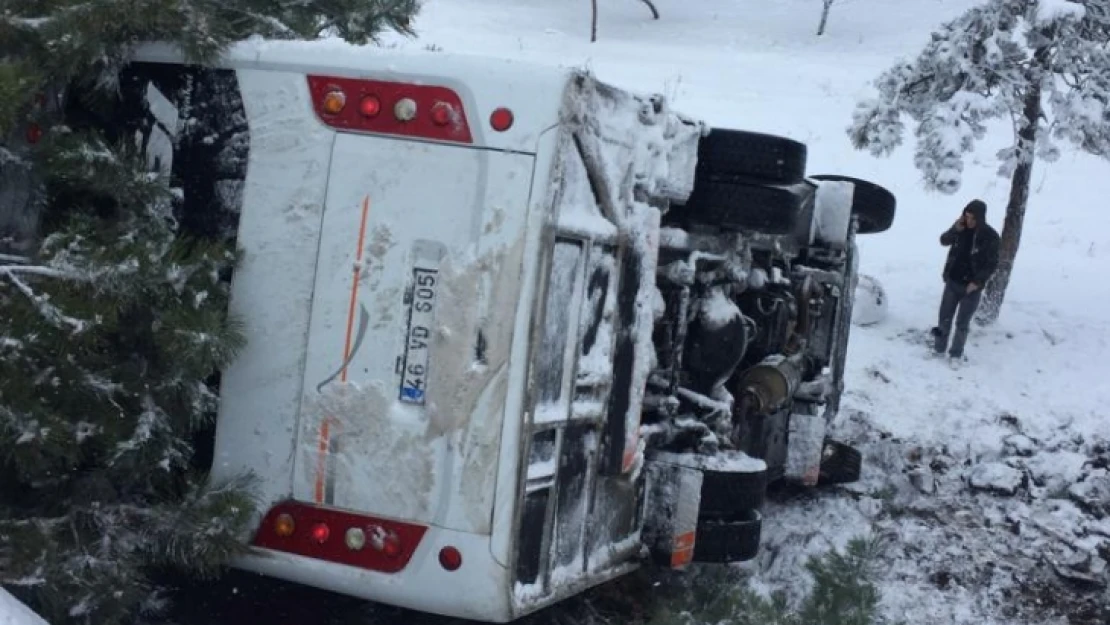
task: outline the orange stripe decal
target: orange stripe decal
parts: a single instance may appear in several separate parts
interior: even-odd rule
[[[369,196],[365,196],[362,203],[360,225],[357,238],[356,259],[351,285],[343,355],[343,365],[340,376],[341,383],[346,383],[348,368],[347,363],[350,353],[355,313],[357,303],[366,226],[370,205]],[[327,483],[327,459],[331,434],[331,425],[335,421],[333,417],[326,416],[320,426],[318,445],[314,495],[315,503],[320,504],[324,503]]]
[[[343,356],[343,362],[347,362],[350,355],[353,325],[360,277],[363,247],[367,218],[369,210],[369,196],[365,196],[362,205],[360,226],[358,236],[358,246],[356,252],[356,261],[351,288]],[[345,365],[341,372],[341,382],[347,382],[347,366]]]
[[[331,417],[325,417],[321,424],[318,439],[318,454],[316,468],[316,474],[314,498],[315,502],[319,504],[324,502],[325,494],[325,479],[327,467],[327,459],[329,440],[329,429]]]

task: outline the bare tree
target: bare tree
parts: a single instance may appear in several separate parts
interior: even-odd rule
[[[591,0],[591,42],[595,42],[597,38],[597,0]],[[648,7],[652,14],[652,18],[656,20],[660,19],[660,15],[652,0],[639,0],[642,2]]]

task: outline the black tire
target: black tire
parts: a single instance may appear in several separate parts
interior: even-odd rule
[[[814,186],[804,182],[792,185],[771,185],[748,179],[731,181],[726,181],[704,178],[696,181],[692,194],[681,210],[689,221],[734,230],[750,231],[774,235],[790,234],[794,231],[797,223],[814,194]]]
[[[767,182],[786,184],[793,184],[803,181],[807,158],[807,147],[803,143],[783,137],[746,131],[723,129],[712,129],[708,135],[700,139],[698,154],[698,168],[702,173],[728,176],[757,178]]]
[[[693,561],[702,563],[725,564],[751,560],[758,554],[761,537],[761,514],[755,510],[747,510],[737,514],[714,517],[701,517],[698,522],[693,557]]]
[[[834,441],[826,441],[820,466],[818,485],[852,483],[860,480],[862,465],[862,456],[860,452],[847,444]]]
[[[872,182],[852,177],[836,175],[816,175],[810,177],[814,180],[826,181],[853,182],[855,187],[852,211],[858,217],[859,223],[858,232],[862,234],[871,234],[884,232],[890,228],[894,220],[897,202],[895,196],[888,190]]]
[[[699,515],[716,516],[737,514],[745,510],[760,508],[764,502],[767,486],[767,471],[755,473],[744,473],[703,470],[703,477]]]

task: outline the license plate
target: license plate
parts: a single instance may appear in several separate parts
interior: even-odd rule
[[[438,271],[434,269],[415,267],[413,271],[413,286],[409,320],[403,362],[399,400],[409,403],[423,405],[426,399],[429,361],[429,349],[434,325],[436,296],[439,278]]]

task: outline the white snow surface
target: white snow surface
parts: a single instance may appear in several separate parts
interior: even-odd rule
[[[3,589],[4,588],[0,588],[0,625],[47,625],[47,622],[29,608]]]
[[[888,312],[888,299],[881,283],[874,277],[861,273],[858,278],[852,312],[852,323],[859,326],[871,326],[881,323],[886,319]]]
[[[997,176],[997,151],[1010,143],[1010,129],[995,125],[960,174],[963,187],[951,196],[924,192],[913,164],[913,136],[886,160],[853,150],[845,134],[858,100],[875,95],[870,82],[897,60],[913,58],[936,25],[979,3],[975,0],[849,0],[833,5],[826,35],[814,37],[821,4],[810,0],[706,1],[655,0],[663,18],[654,22],[642,2],[599,2],[598,42],[589,44],[589,4],[523,0],[427,0],[416,24],[418,39],[389,38],[387,44],[416,49],[429,47],[565,66],[589,67],[603,81],[644,92],[665,92],[676,110],[716,125],[784,135],[808,144],[810,174],[835,173],[875,180],[898,196],[898,214],[890,232],[859,237],[862,271],[882,281],[890,300],[884,324],[853,328],[846,369],[847,394],[833,432],[864,452],[864,477],[859,483],[790,502],[768,504],[764,510],[763,553],[749,565],[757,589],[783,589],[795,598],[807,588],[804,560],[865,533],[892,539],[880,584],[885,615],[896,621],[953,625],[1036,625],[1061,622],[1047,607],[1031,605],[1054,594],[1029,591],[1060,580],[1048,562],[1067,562],[1110,540],[1107,519],[1096,520],[1067,499],[1069,491],[1103,493],[1078,457],[1098,457],[1110,437],[1107,351],[1110,346],[1110,284],[1104,277],[1110,262],[1110,236],[1103,198],[1110,196],[1105,161],[1068,151],[1054,164],[1037,163],[1020,251],[1000,321],[989,329],[974,325],[967,349],[970,361],[957,371],[928,356],[925,343],[942,291],[943,250],[936,239],[972,197],[988,203],[988,221],[1000,231],[1009,182]],[[1014,498],[970,490],[968,480],[975,467],[993,461],[1032,476]],[[1078,9],[1073,3],[1041,1],[1040,19]],[[936,487],[928,495],[911,482],[906,471]],[[1059,593],[1057,609],[1088,595]]]
[[[1079,3],[1066,0],[1039,0],[1037,11],[1037,20],[1042,23],[1048,23],[1067,18],[1082,19],[1086,12],[1085,7]]]

